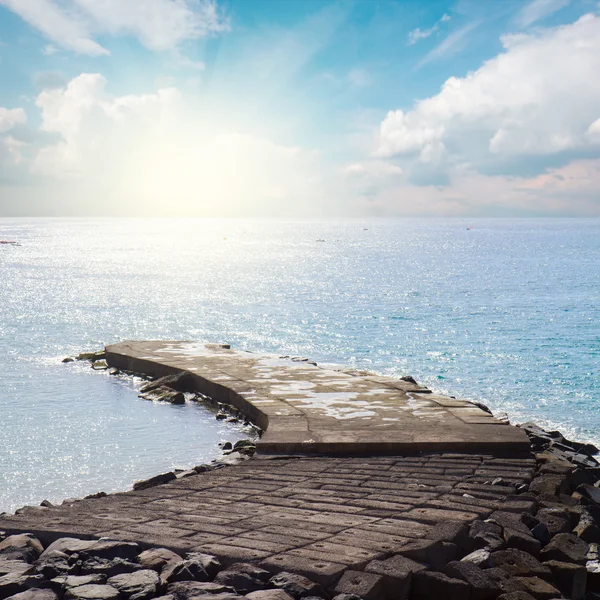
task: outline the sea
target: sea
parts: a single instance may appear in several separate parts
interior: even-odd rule
[[[600,443],[600,219],[396,219],[304,221],[188,219],[124,219],[0,218],[0,240],[17,241],[20,245],[0,244],[0,512],[39,502],[128,489],[134,481],[174,468],[188,468],[220,456],[219,443],[251,436],[242,425],[217,421],[210,409],[193,401],[177,407],[139,399],[139,380],[93,371],[87,362],[61,363],[63,358],[129,338],[226,342],[239,349],[305,356],[321,363],[345,365],[393,376],[411,375],[437,392],[482,402],[516,423],[532,420],[579,440]]]

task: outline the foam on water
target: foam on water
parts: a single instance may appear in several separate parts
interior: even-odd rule
[[[411,374],[437,392],[479,400],[517,420],[533,419],[581,439],[600,441],[600,221],[596,219],[496,220],[412,220],[316,222],[155,219],[2,219],[0,237],[20,240],[22,247],[0,247],[0,511],[48,499],[127,488],[133,480],[176,466],[189,466],[218,455],[217,441],[245,436],[196,405],[164,406],[137,399],[134,383],[91,371],[86,364],[60,364],[61,357],[127,338],[227,342],[240,349],[291,355],[397,376]]]

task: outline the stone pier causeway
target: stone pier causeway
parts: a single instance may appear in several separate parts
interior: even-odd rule
[[[457,452],[493,452],[508,453],[529,450],[528,438],[522,430],[505,424],[473,404],[463,400],[435,395],[430,390],[410,382],[365,372],[327,369],[305,360],[276,355],[267,355],[236,351],[220,345],[206,345],[189,342],[128,341],[106,347],[108,365],[157,377],[184,371],[192,373],[198,391],[221,402],[234,405],[265,432],[256,446],[259,453],[294,454],[412,454],[430,451]]]
[[[392,572],[398,556],[439,566],[464,555],[468,524],[475,520],[519,514],[532,508],[532,499],[515,495],[518,486],[531,481],[536,467],[525,432],[500,421],[466,401],[439,396],[414,383],[356,371],[324,369],[305,360],[235,351],[216,345],[153,341],[120,343],[105,348],[108,365],[157,377],[185,371],[193,374],[197,391],[238,408],[264,431],[254,457],[242,463],[173,480],[155,487],[66,503],[59,507],[25,509],[18,515],[0,515],[0,529],[8,532],[29,531],[46,542],[65,536],[92,538],[106,537],[137,542],[144,546],[162,546],[181,553],[199,551],[217,555],[223,563],[252,562],[274,573],[286,570],[302,574],[333,591],[358,592]]]

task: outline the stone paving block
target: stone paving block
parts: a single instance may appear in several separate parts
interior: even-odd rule
[[[279,543],[257,539],[256,537],[251,538],[239,536],[235,536],[233,537],[223,538],[217,543],[227,545],[236,546],[253,550],[257,550],[266,552],[270,554],[277,554],[296,547],[294,543]]]
[[[389,553],[396,552],[408,543],[412,539],[398,536],[379,534],[379,537],[373,537],[359,536],[343,532],[334,536],[327,538],[327,543],[336,544],[350,545],[357,548],[362,548],[377,551],[384,554]]]
[[[324,560],[318,560],[308,559],[287,553],[272,556],[261,561],[260,566],[265,569],[274,574],[283,571],[289,571],[298,573],[325,587],[328,587],[335,583],[347,569],[347,565]]]
[[[315,529],[315,525],[312,525],[310,530],[305,528],[290,528],[273,525],[271,526],[267,526],[250,533],[244,534],[242,535],[253,535],[251,533],[289,536],[290,531],[293,531],[293,536],[301,541],[297,545],[302,546],[308,544],[312,540],[316,540],[325,539],[333,535],[331,531],[320,531]]]
[[[352,529],[351,531],[370,531],[394,535],[417,538],[427,537],[432,530],[431,525],[426,523],[416,521],[402,520],[390,518],[391,519],[382,519],[375,522],[364,525],[359,528]]]
[[[416,508],[404,514],[406,518],[426,523],[435,523],[447,520],[456,520],[471,521],[478,518],[478,513],[473,512],[449,510],[433,508]]]

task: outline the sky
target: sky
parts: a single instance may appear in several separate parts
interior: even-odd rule
[[[0,216],[182,216],[303,218],[433,216],[447,217],[600,216],[600,2],[596,0],[178,0],[0,0]]]

